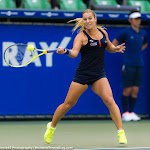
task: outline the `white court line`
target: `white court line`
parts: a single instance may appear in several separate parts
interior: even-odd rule
[[[96,149],[98,148],[94,149],[73,149],[76,150],[119,150],[117,149],[122,150],[120,149],[125,150],[146,150],[144,149],[149,150],[150,150],[150,147],[134,147],[132,148],[104,148]]]

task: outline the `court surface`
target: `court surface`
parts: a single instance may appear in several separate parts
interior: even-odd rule
[[[118,145],[117,131],[113,121],[109,120],[98,120],[94,121],[92,120],[76,121],[69,120],[65,121],[60,121],[54,134],[53,142],[50,144],[45,143],[43,136],[45,132],[48,121],[10,121],[6,122],[0,121],[0,149],[16,149],[14,150],[21,149],[21,150],[28,149],[61,149],[65,150],[78,149],[105,149],[137,149],[141,150],[148,149],[150,150],[150,120],[144,120],[137,122],[124,122],[123,125],[128,141],[127,145]]]

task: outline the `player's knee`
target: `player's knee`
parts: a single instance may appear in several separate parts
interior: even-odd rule
[[[111,95],[110,97],[106,97],[108,98],[104,100],[105,105],[109,108],[113,106],[114,106],[115,103],[113,97]]]
[[[75,104],[76,103],[65,103],[65,109],[68,110],[72,108]]]

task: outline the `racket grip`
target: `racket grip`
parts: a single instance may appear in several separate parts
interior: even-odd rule
[[[47,54],[48,53],[56,52],[57,50],[58,49],[54,49],[52,50],[47,50]]]
[[[59,49],[55,49],[51,50],[47,50],[47,53],[50,53],[55,52]],[[65,52],[65,49],[64,50]]]

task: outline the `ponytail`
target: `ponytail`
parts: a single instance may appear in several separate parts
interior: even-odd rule
[[[83,18],[78,18],[71,20],[66,23],[75,22],[76,22],[75,25],[76,26],[72,29],[73,33],[77,30],[76,29],[80,27],[79,31],[81,32],[85,30],[85,28],[83,22]],[[96,15],[95,12],[90,9],[87,9],[83,12],[82,17],[84,13],[92,13],[95,19]],[[96,27],[100,29],[105,29],[105,27],[99,26]]]
[[[80,27],[80,31],[81,33],[84,29],[83,18],[76,18],[76,19],[68,21],[67,23],[73,22],[77,22],[75,23],[75,27],[71,30],[74,32],[76,31],[76,29]]]

